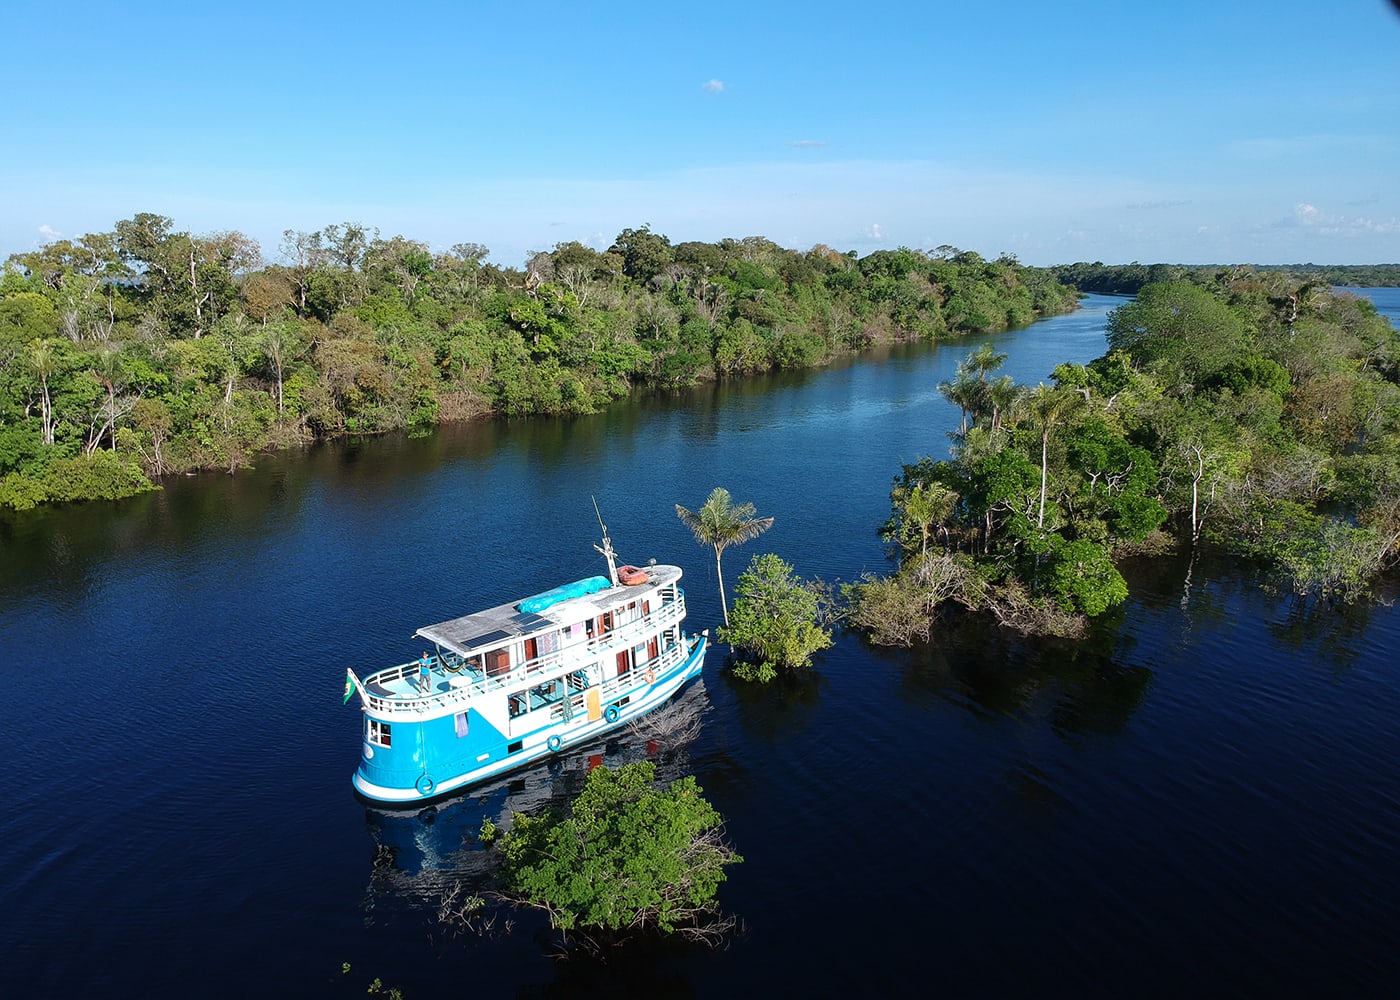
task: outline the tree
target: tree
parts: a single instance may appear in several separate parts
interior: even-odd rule
[[[934,464],[927,459],[920,463],[905,466],[902,476],[896,480],[890,495],[893,515],[882,530],[883,535],[898,546],[901,563],[908,557],[927,553],[930,536],[935,530],[947,540],[948,526],[960,501],[959,493],[936,478],[940,470],[950,469],[948,463]]]
[[[277,408],[280,416],[284,412],[284,375],[286,363],[295,350],[300,346],[292,325],[287,323],[276,323],[264,328],[262,335],[262,350],[272,365],[277,383]]]
[[[965,363],[959,363],[953,380],[938,383],[938,390],[948,401],[959,407],[961,417],[958,435],[962,437],[966,436],[970,421],[974,422],[986,396],[986,383],[974,377]]]
[[[966,363],[971,370],[975,371],[979,380],[985,382],[988,373],[1000,368],[1004,364],[1008,357],[1006,353],[996,351],[989,342],[981,346],[968,357]]]
[[[619,234],[609,252],[619,254],[623,262],[623,273],[628,277],[641,281],[646,281],[665,270],[675,257],[668,237],[651,231],[649,223],[637,229],[627,228]]]
[[[745,660],[735,666],[734,673],[742,679],[766,682],[775,678],[778,671],[790,671],[809,666],[812,654],[832,645],[832,632],[823,625],[830,616],[821,586],[803,581],[793,573],[793,567],[775,554],[754,555],[747,570],[739,578],[732,626],[728,624],[717,632],[720,640],[742,651]]]
[[[1116,308],[1109,315],[1106,325],[1109,351],[1125,350],[1139,365],[1163,368],[1169,376],[1189,380],[1208,376],[1241,352],[1247,341],[1245,328],[1238,314],[1223,301],[1204,289],[1186,282],[1170,282],[1145,286],[1134,300]]]
[[[1072,613],[1079,612],[1093,618],[1128,598],[1127,585],[1103,546],[1081,539],[1062,545],[1054,554],[1049,568],[1049,583],[1052,594],[1062,610]]]
[[[117,434],[116,422],[128,414],[135,405],[135,397],[119,399],[118,392],[124,392],[127,385],[127,375],[121,362],[120,348],[106,345],[90,358],[89,374],[106,390],[102,405],[95,415],[92,430],[84,450],[86,454],[92,454],[100,445],[104,437],[110,432],[111,451],[116,452]],[[100,426],[96,423],[99,418],[102,422]]]
[[[684,777],[663,788],[655,787],[655,764],[645,760],[618,768],[595,767],[567,813],[556,809],[539,816],[515,814],[511,828],[499,841],[507,900],[546,910],[555,929],[611,937],[655,926],[664,932],[711,940],[728,926],[718,919],[717,890],[726,877],[724,868],[744,860],[722,840],[722,817],[704,797],[694,777]]]
[[[692,511],[678,504],[676,508],[677,515],[685,526],[694,534],[698,544],[712,546],[715,553],[716,567],[725,625],[729,626],[729,616],[722,575],[721,557],[725,548],[752,540],[772,526],[775,518],[755,518],[756,509],[752,503],[733,504],[730,493],[722,487],[716,487],[698,510]]]
[[[1048,475],[1048,444],[1053,429],[1074,410],[1081,401],[1081,397],[1076,393],[1063,389],[1048,387],[1042,384],[1024,397],[1027,405],[1040,431],[1041,447],[1041,478],[1039,504],[1036,527],[1043,529]]]
[[[54,445],[54,424],[49,379],[57,369],[58,363],[53,342],[47,338],[37,338],[31,342],[30,367],[39,378],[41,389],[41,410],[43,445]]]
[[[287,262],[286,272],[295,291],[295,305],[298,316],[304,318],[307,314],[308,277],[324,258],[326,251],[323,242],[323,235],[321,231],[307,232],[288,229],[283,231],[283,239],[279,249],[282,256]]]
[[[991,408],[991,431],[998,431],[1006,414],[1015,406],[1024,391],[1010,375],[1003,375],[1000,379],[987,383],[985,394],[986,402]]]

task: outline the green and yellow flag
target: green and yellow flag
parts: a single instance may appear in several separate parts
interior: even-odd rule
[[[342,704],[348,703],[358,687],[358,683],[357,679],[351,670],[347,667],[343,702]]]

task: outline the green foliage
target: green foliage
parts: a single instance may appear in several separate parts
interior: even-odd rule
[[[704,797],[693,776],[682,778],[661,789],[654,786],[655,765],[647,760],[612,770],[602,766],[591,770],[585,786],[568,811],[554,810],[536,817],[515,814],[511,830],[499,838],[505,887],[512,897],[547,910],[556,929],[619,933],[654,926],[667,934],[714,916],[717,888],[726,878],[725,867],[743,861],[720,840],[722,818]]]
[[[1077,612],[1093,617],[1122,602],[1129,596],[1126,582],[1113,564],[1108,552],[1103,546],[1083,539],[1067,543],[1056,550],[1049,567],[1050,593],[1064,611],[1073,613]]]
[[[0,275],[0,476],[18,472],[30,486],[11,488],[17,503],[49,495],[31,487],[52,460],[115,447],[149,477],[200,468],[239,469],[260,451],[348,434],[425,433],[440,422],[490,414],[584,414],[637,390],[669,390],[709,379],[816,366],[876,343],[995,329],[1073,307],[1073,295],[1046,274],[1005,259],[990,263],[969,252],[934,257],[908,247],[858,260],[823,246],[801,254],[759,237],[678,244],[647,226],[623,230],[606,253],[572,242],[530,258],[525,272],[483,263],[486,248],[466,242],[436,256],[422,243],[350,222],[283,234],[280,262],[263,266],[258,244],[238,232],[192,234],[161,214],[139,213],[104,232],[14,255]],[[980,315],[948,319],[944,302],[979,302]]]
[[[1249,347],[1245,326],[1237,312],[1208,290],[1186,282],[1172,282],[1146,286],[1134,300],[1113,310],[1107,321],[1109,349],[1125,351],[1137,365],[1160,370],[1169,377],[1190,380],[1215,376]]]
[[[0,479],[0,504],[18,510],[29,509],[41,503],[58,503],[97,499],[115,500],[136,495],[156,488],[142,472],[138,464],[108,451],[96,451],[91,454],[52,459],[44,468],[29,475],[12,472]]]
[[[869,579],[852,589],[851,620],[878,641],[905,643],[927,631],[918,621],[948,602],[988,611],[1013,628],[1072,635],[1085,616],[1100,615],[1127,597],[1126,585],[1111,560],[1115,551],[1137,551],[1169,525],[1195,544],[1217,544],[1260,561],[1273,582],[1302,600],[1351,600],[1367,592],[1374,577],[1400,559],[1400,338],[1369,304],[1331,292],[1324,280],[1248,269],[1150,269],[1136,271],[1138,278],[1163,277],[1109,315],[1109,352],[1087,365],[1065,364],[1054,368],[1055,387],[1012,393],[1003,418],[974,354],[940,390],[964,412],[953,461],[907,464],[891,492],[892,515],[883,530],[900,554],[900,571],[888,580]],[[944,258],[964,270],[976,264],[960,252]],[[954,558],[969,559],[973,573],[957,572]]]
[[[829,600],[820,585],[803,581],[795,575],[791,565],[772,553],[755,555],[738,581],[736,602],[728,625],[718,629],[718,638],[734,647],[741,657],[733,672],[741,679],[764,682],[774,679],[780,671],[786,672],[810,666],[812,654],[832,645],[832,632],[824,625],[830,618]]]

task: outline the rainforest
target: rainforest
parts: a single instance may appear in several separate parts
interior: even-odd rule
[[[820,245],[799,253],[761,237],[675,244],[646,225],[623,230],[605,251],[570,242],[532,255],[519,270],[486,263],[487,247],[467,242],[437,254],[422,242],[346,222],[311,232],[287,230],[271,264],[256,241],[237,231],[193,236],[165,216],[141,212],[103,232],[13,255],[0,275],[0,505],[23,510],[43,503],[130,496],[170,473],[247,467],[259,453],[323,440],[404,430],[413,433],[482,416],[589,414],[635,391],[666,391],[703,381],[817,366],[876,344],[999,332],[1075,308],[1076,292],[1047,271],[949,246],[926,252],[902,248],[857,256]]]

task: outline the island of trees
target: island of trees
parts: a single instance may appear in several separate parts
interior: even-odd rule
[[[11,256],[0,276],[0,507],[128,495],[171,473],[205,469],[237,470],[263,451],[348,435],[425,431],[440,423],[496,415],[588,413],[634,391],[654,391],[771,370],[814,366],[878,343],[994,332],[1074,308],[1075,292],[1047,271],[956,249],[878,251],[861,258],[820,245],[799,253],[760,237],[675,244],[646,225],[622,231],[606,251],[571,242],[531,255],[520,270],[488,264],[486,247],[465,242],[438,254],[421,242],[343,222],[313,232],[287,231],[272,264],[255,241],[236,231],[194,236],[163,216],[143,212],[105,231]]]
[[[1264,569],[1272,586],[1303,601],[1354,599],[1400,557],[1400,336],[1367,300],[1334,291],[1323,281],[1282,272],[1224,269],[1148,285],[1109,315],[1107,353],[1087,365],[1063,364],[1053,371],[1053,383],[1027,387],[994,374],[1004,357],[988,346],[973,352],[941,390],[963,413],[950,460],[928,458],[904,466],[891,492],[892,514],[885,531],[899,558],[899,571],[886,578],[869,577],[851,589],[853,621],[881,643],[907,643],[928,634],[932,615],[948,605],[990,611],[1006,624],[1032,632],[1071,634],[1128,595],[1115,558],[1174,545],[1220,544]]]

